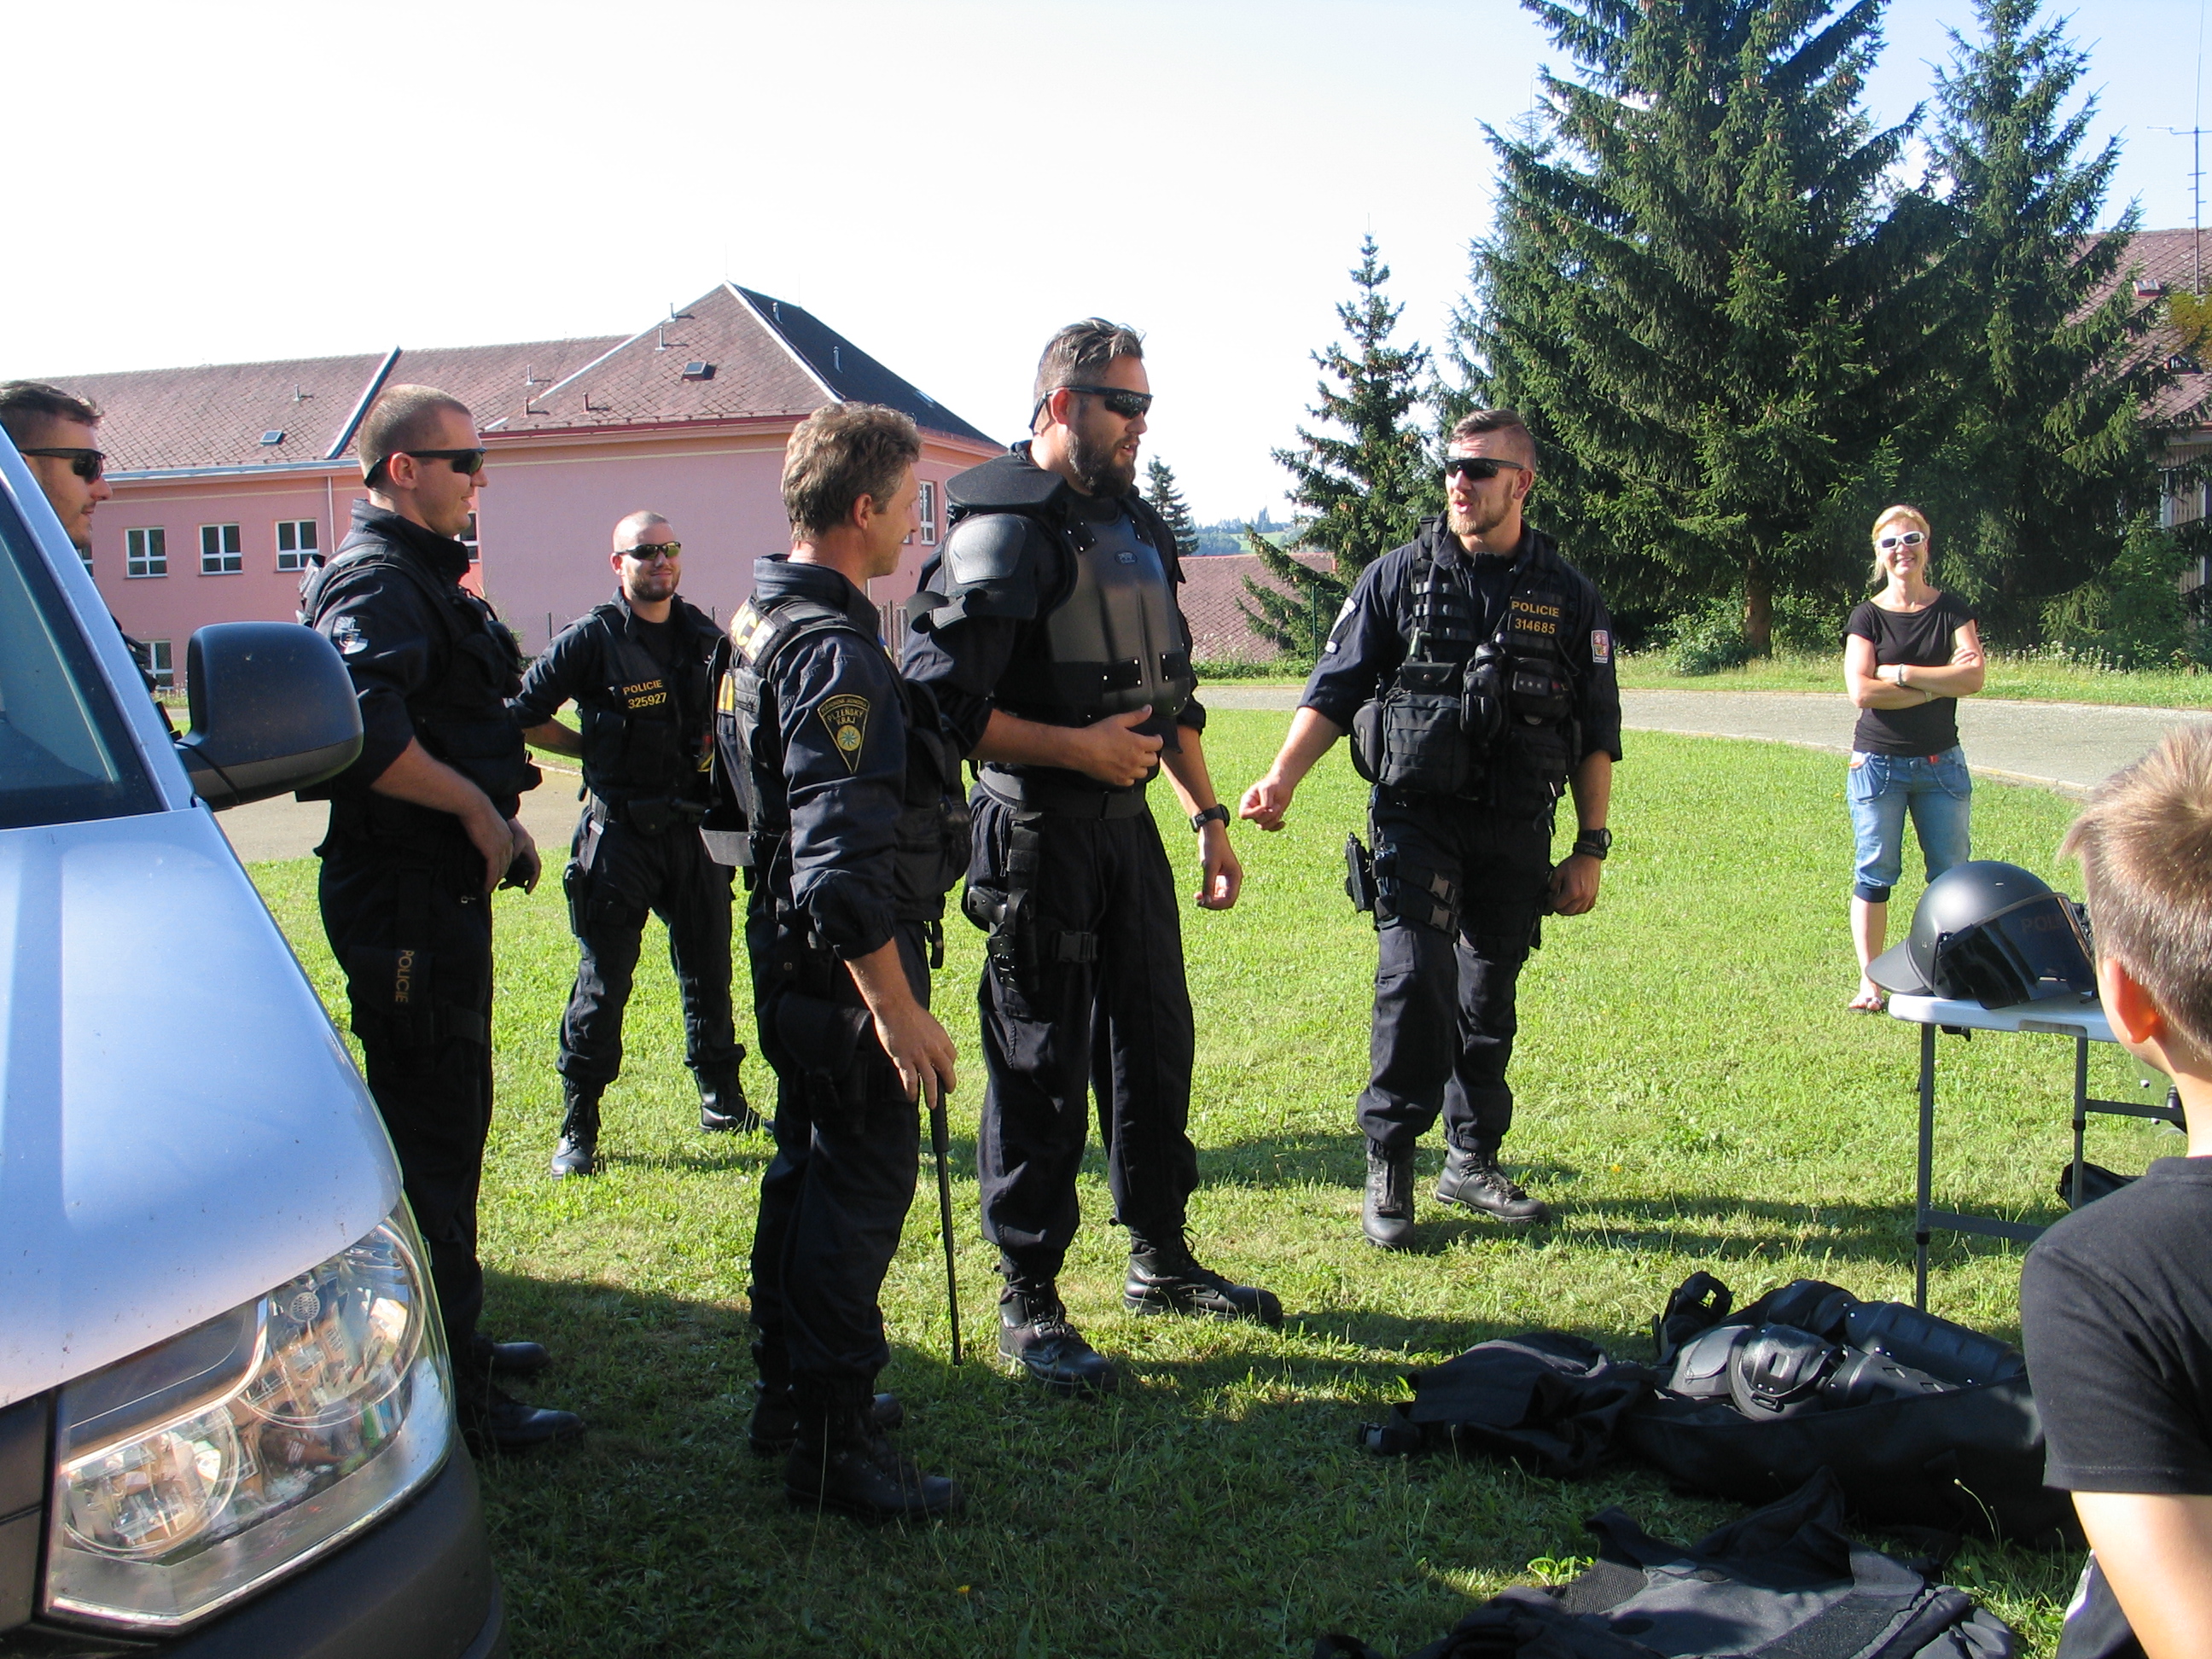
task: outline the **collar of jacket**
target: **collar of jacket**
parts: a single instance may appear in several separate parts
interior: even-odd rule
[[[720,630],[705,613],[683,599],[680,595],[672,595],[672,606],[667,623],[682,625],[691,634],[719,637]],[[623,617],[623,629],[627,636],[635,639],[635,625],[640,621],[623,590],[617,586],[610,602],[619,609]]]
[[[758,558],[755,568],[756,607],[789,599],[805,599],[839,608],[859,627],[873,637],[879,635],[881,623],[875,605],[864,592],[841,573],[827,566],[793,561],[787,554]]]
[[[1418,539],[1431,556],[1443,563],[1456,562],[1471,567],[1476,556],[1468,554],[1455,537],[1448,531],[1443,516],[1424,518]],[[1531,525],[1524,525],[1523,534],[1512,556],[1512,570],[1516,576],[1532,566],[1557,561],[1556,544],[1551,537]]]
[[[1060,475],[1038,466],[1031,458],[1030,441],[1023,441],[1006,453],[952,477],[945,485],[947,504],[970,512],[1009,511],[1035,514],[1054,506],[1066,518],[1086,517],[1095,521],[1108,520],[1129,508],[1136,492],[1113,497],[1087,496],[1070,487]]]
[[[352,507],[352,530],[355,536],[374,537],[419,559],[443,580],[458,582],[470,567],[469,550],[465,544],[442,536],[398,514],[365,501],[356,501]]]

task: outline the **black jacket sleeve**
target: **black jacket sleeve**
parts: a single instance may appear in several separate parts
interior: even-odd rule
[[[415,731],[404,700],[429,684],[440,669],[434,653],[444,647],[441,623],[429,613],[413,584],[398,574],[374,568],[340,574],[323,594],[314,626],[337,648],[354,684],[364,727],[363,750],[355,763],[325,787],[334,794],[368,791],[414,739]]]
[[[1348,728],[1358,708],[1375,696],[1384,678],[1394,673],[1405,657],[1406,648],[1393,600],[1406,562],[1412,556],[1411,547],[1385,556],[1362,573],[1338,616],[1302,696],[1302,706],[1310,708],[1340,728]]]
[[[904,720],[891,666],[880,650],[841,630],[819,635],[787,649],[776,672],[775,703],[789,804],[793,899],[811,919],[817,934],[842,960],[868,955],[892,938],[895,924],[896,823],[902,805],[906,765]]]
[[[1620,702],[1618,685],[1613,623],[1601,595],[1590,585],[1583,636],[1563,641],[1563,648],[1577,660],[1579,688],[1577,717],[1581,727],[1583,758],[1602,750],[1617,763],[1622,758]]]
[[[602,683],[592,622],[587,618],[564,629],[530,665],[519,694],[507,705],[519,727],[527,729],[553,719],[563,705]]]

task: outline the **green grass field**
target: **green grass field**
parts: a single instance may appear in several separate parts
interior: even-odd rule
[[[2035,656],[2017,656],[1999,653],[1993,656],[1982,697],[2185,708],[2212,707],[2212,674],[2177,671],[2120,672]],[[1676,672],[1667,653],[1650,652],[1620,659],[1620,684],[1634,689],[1841,691],[1841,655],[1779,653],[1737,669],[1689,677]]]
[[[1420,1254],[1386,1257],[1358,1237],[1362,1146],[1348,1108],[1364,1079],[1373,938],[1341,896],[1340,850],[1364,798],[1340,757],[1324,763],[1279,836],[1238,833],[1249,883],[1235,912],[1184,914],[1199,1040],[1193,1121],[1203,1174],[1192,1214],[1204,1260],[1281,1294],[1284,1330],[1136,1319],[1119,1309],[1121,1249],[1096,1156],[1082,1178],[1085,1226],[1062,1283],[1079,1325],[1127,1369],[1126,1391],[1098,1403],[1049,1400],[991,1364],[995,1277],[975,1225],[972,1133],[981,1085],[972,1005],[981,937],[956,920],[937,1000],[963,1057],[954,1112],[963,1327],[982,1357],[950,1367],[933,1197],[926,1180],[883,1297],[913,1455],[967,1486],[969,1513],[950,1525],[873,1531],[787,1510],[775,1466],[747,1455],[746,1254],[767,1141],[698,1134],[667,964],[651,950],[630,1013],[629,1069],[609,1095],[603,1176],[556,1184],[544,1172],[558,1121],[554,1028],[575,959],[555,881],[499,900],[498,1097],[482,1215],[493,1334],[546,1340],[560,1363],[532,1395],[583,1412],[592,1432],[574,1449],[486,1466],[485,1496],[520,1655],[1304,1656],[1322,1630],[1348,1630],[1390,1654],[1435,1639],[1474,1601],[1588,1551],[1582,1518],[1618,1502],[1655,1532],[1688,1540],[1741,1510],[1678,1497],[1638,1470],[1565,1484],[1491,1462],[1381,1462],[1354,1449],[1355,1427],[1404,1395],[1401,1372],[1533,1326],[1572,1329],[1634,1358],[1668,1290],[1705,1267],[1747,1297],[1800,1275],[1832,1279],[1865,1297],[1910,1297],[1915,1029],[1844,1012],[1856,980],[1843,922],[1850,854],[1840,759],[1779,746],[1635,735],[1618,781],[1615,849],[1597,913],[1553,925],[1522,981],[1518,1120],[1506,1158],[1561,1213],[1557,1227],[1522,1238],[1444,1214],[1426,1195],[1441,1154],[1424,1147]],[[2069,1143],[2069,1048],[2050,1038],[1947,1040],[1937,1193],[1952,1206],[2048,1220]],[[1950,1571],[2049,1655],[2078,1560],[1971,1544]],[[1931,1307],[2016,1339],[2017,1246],[1938,1235]],[[2070,807],[2051,794],[1984,783],[1975,805],[1976,853],[2024,863],[2079,890],[2052,856]],[[256,867],[269,901],[334,1008],[339,986],[314,919],[311,860]],[[1273,754],[1284,714],[1219,711],[1207,733],[1216,780],[1231,798]],[[2181,1146],[2168,1132],[2106,1118],[2092,1128],[2091,1156],[2126,1171]],[[2104,1048],[2092,1074],[2097,1093],[2139,1097],[2133,1065]],[[1170,802],[1170,848],[1193,857]]]

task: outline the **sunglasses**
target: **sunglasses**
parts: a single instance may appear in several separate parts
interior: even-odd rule
[[[474,477],[482,471],[487,452],[482,447],[474,448],[394,452],[420,459],[444,459],[448,461],[456,473],[467,477]]]
[[[1924,533],[1917,531],[1880,538],[1875,544],[1880,550],[1887,551],[1900,545],[1910,548],[1919,545],[1927,539]]]
[[[86,482],[95,482],[104,474],[105,453],[96,449],[79,447],[32,447],[21,449],[18,453],[23,455],[67,459],[71,463],[71,470],[78,478]]]
[[[1154,394],[1111,387],[1085,385],[1068,385],[1054,390],[1065,390],[1100,398],[1112,413],[1127,420],[1143,416],[1152,406]],[[1032,410],[1031,422],[1049,401],[1052,393],[1039,399]]]
[[[1516,462],[1488,457],[1453,456],[1447,459],[1444,467],[1445,476],[1462,475],[1472,482],[1483,482],[1496,477],[1502,469],[1528,471],[1527,467]]]
[[[679,540],[655,544],[641,544],[623,550],[623,556],[641,563],[650,563],[659,561],[673,562],[679,557],[682,545]]]

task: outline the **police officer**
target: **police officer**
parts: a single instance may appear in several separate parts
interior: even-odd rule
[[[1124,1302],[1133,1310],[1280,1322],[1280,1304],[1269,1291],[1232,1283],[1194,1261],[1185,1237],[1186,1202],[1196,1182],[1196,1155],[1186,1129],[1194,1043],[1173,877],[1144,788],[1163,765],[1200,845],[1202,908],[1233,905],[1243,878],[1203,757],[1188,631],[1174,595],[1180,574],[1173,536],[1133,488],[1151,392],[1137,335],[1098,318],[1064,327],[1048,344],[1036,374],[1030,443],[949,481],[953,524],[912,605],[906,672],[935,692],[947,725],[980,769],[965,912],[989,933],[980,1008],[988,1079],[978,1152],[984,1234],[1001,1252],[1001,1357],[1060,1393],[1109,1391],[1118,1375],[1069,1322],[1055,1281],[1079,1219],[1075,1182],[1084,1152],[1094,1068],[1116,1218],[1133,1235]]]
[[[750,1292],[761,1379],[750,1435],[756,1453],[789,1448],[784,1484],[793,1503],[881,1519],[941,1516],[963,1501],[952,1481],[924,1474],[884,1437],[901,1416],[896,1401],[873,1390],[889,1354],[878,1297],[915,1191],[919,1160],[918,1096],[955,1083],[952,1042],[927,1009],[930,941],[965,856],[965,817],[953,792],[958,758],[939,736],[926,696],[911,697],[888,658],[864,584],[896,569],[902,544],[917,526],[919,434],[907,416],[878,406],[841,403],[815,411],[790,438],[782,481],[793,550],[757,562],[754,595],[732,623],[732,658],[717,700],[716,729],[751,843],[747,928],[760,1046],[777,1075],[776,1155],[763,1180]]]
[[[580,757],[589,799],[579,822],[563,882],[581,960],[561,1027],[559,1062],[567,1109],[550,1170],[556,1177],[593,1172],[603,1092],[621,1071],[623,1022],[648,909],[664,921],[684,1014],[687,1063],[697,1084],[702,1130],[757,1129],[738,1077],[744,1051],[735,1038],[730,996],[732,869],[711,860],[699,831],[711,785],[711,695],[724,647],[715,623],[678,595],[682,546],[665,517],[640,510],[617,523],[610,562],[619,584],[616,596],[563,630],[533,663],[511,708],[526,738],[540,747]],[[578,703],[580,733],[553,718],[568,700]]]
[[[307,619],[338,648],[357,689],[366,739],[356,763],[311,793],[331,800],[330,830],[321,847],[320,905],[331,949],[347,977],[352,1028],[362,1042],[367,1079],[395,1146],[408,1199],[428,1249],[465,1431],[477,1443],[513,1449],[580,1433],[578,1417],[515,1401],[491,1382],[493,1374],[532,1375],[549,1362],[536,1343],[492,1343],[476,1329],[484,1291],[477,1249],[478,1185],[492,1106],[490,895],[500,885],[532,889],[540,868],[533,842],[517,817],[520,794],[538,781],[504,701],[520,687],[516,642],[483,600],[460,586],[470,556],[462,542],[485,453],[466,406],[426,386],[388,389],[362,421],[356,445],[370,496],[355,506],[351,533],[302,594]]]
[[[1241,816],[1277,830],[1298,783],[1340,734],[1352,729],[1355,763],[1371,781],[1372,862],[1354,847],[1352,887],[1365,890],[1380,933],[1370,1084],[1357,1105],[1369,1151],[1363,1231],[1378,1247],[1405,1249],[1412,1242],[1413,1145],[1442,1110],[1449,1150],[1437,1197],[1509,1224],[1528,1225],[1548,1216],[1497,1164],[1514,1103],[1505,1077],[1516,1033],[1516,979],[1546,912],[1577,915],[1593,908],[1611,838],[1606,824],[1620,727],[1610,622],[1596,588],[1561,559],[1551,538],[1522,520],[1537,457],[1519,416],[1497,409],[1459,421],[1447,447],[1447,514],[1364,572],[1338,619],[1272,769],[1243,796]],[[1557,799],[1571,787],[1579,829],[1570,855],[1555,866],[1550,859]]]

